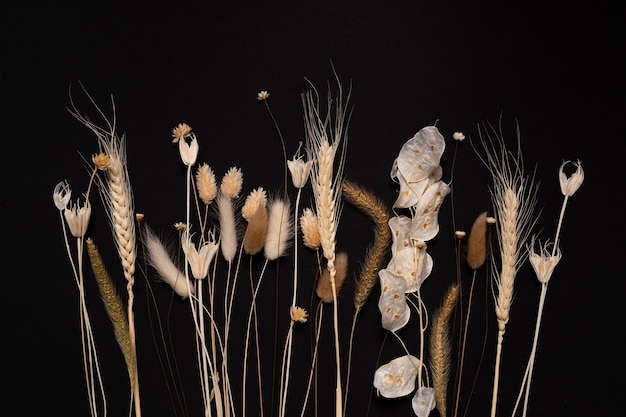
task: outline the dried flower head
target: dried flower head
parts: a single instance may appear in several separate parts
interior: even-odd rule
[[[215,176],[213,171],[208,164],[202,163],[198,168],[196,174],[196,184],[199,196],[205,205],[209,205],[215,198],[217,194],[217,186]]]
[[[300,225],[303,236],[303,241],[305,246],[312,249],[316,250],[320,248],[321,246],[317,217],[313,210],[309,208],[305,208],[300,218]]]
[[[560,167],[559,172],[559,177],[561,190],[564,196],[570,197],[575,193],[584,181],[584,171],[582,168],[581,162],[582,161],[578,160],[574,162],[568,161],[564,161]],[[576,171],[568,177],[564,172],[564,167],[569,163],[573,164],[576,168]]]
[[[172,142],[175,143],[179,142],[181,139],[185,139],[191,135],[192,128],[188,125],[185,123],[181,123],[172,130],[172,135],[173,139]]]
[[[53,193],[53,199],[54,203],[58,210],[65,210],[71,198],[71,194],[72,192],[69,186],[69,183],[65,180],[58,183],[55,187]]]
[[[465,140],[465,135],[461,132],[454,132],[453,135],[453,139],[459,142]]]
[[[185,223],[181,222],[178,222],[174,224],[175,229],[180,232],[184,231],[187,227]]]
[[[223,195],[231,199],[236,199],[241,191],[243,182],[243,177],[242,173],[240,169],[235,167],[231,167],[223,177],[220,185],[220,189]]]
[[[193,275],[195,279],[203,279],[207,277],[210,264],[218,249],[218,245],[214,239],[214,235],[210,234],[209,239],[199,246],[201,247],[197,251],[195,244],[191,241],[192,236],[188,229],[181,235],[181,245],[184,252]]]
[[[94,164],[94,165],[98,170],[105,171],[109,168],[110,160],[109,156],[104,153],[99,153],[95,155],[93,155],[92,160]]]
[[[136,213],[135,216],[136,221],[139,223],[143,221],[144,217],[145,217],[143,213]]]
[[[488,216],[486,219],[486,223],[489,225],[493,225],[496,224],[496,218],[492,216]]]
[[[249,221],[255,214],[260,207],[267,207],[267,193],[262,187],[258,187],[251,192],[246,198],[245,202],[241,210],[242,216],[245,219]]]
[[[291,320],[295,322],[303,323],[307,322],[308,314],[304,308],[297,306],[291,306],[290,311]]]
[[[293,184],[297,189],[303,188],[307,181],[310,173],[313,162],[312,160],[305,162],[300,154],[300,147],[294,156],[292,160],[287,161],[288,168],[291,174]]]
[[[191,140],[188,144],[185,139],[178,141],[181,159],[185,165],[190,166],[194,165],[196,161],[199,149],[198,141],[195,137],[195,135],[191,134]]]
[[[539,241],[539,253],[535,253],[534,248],[535,238],[533,237],[530,244],[529,253],[529,260],[534,270],[538,280],[543,284],[547,284],[548,283],[555,268],[561,258],[561,252],[558,248],[554,251],[554,255],[550,252],[549,247],[551,246],[550,242],[546,242],[542,245]]]
[[[270,95],[268,91],[260,91],[257,95],[257,101],[266,101]]]
[[[455,231],[455,237],[460,240],[461,240],[466,236],[466,232],[464,231]]]
[[[75,237],[80,238],[84,237],[89,224],[91,213],[91,206],[87,200],[81,207],[78,200],[75,204],[70,204],[70,207],[64,210],[64,216],[69,227],[71,234]]]

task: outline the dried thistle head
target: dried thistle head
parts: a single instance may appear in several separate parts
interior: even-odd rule
[[[217,186],[214,172],[207,163],[202,163],[198,168],[196,172],[196,186],[198,191],[198,195],[205,205],[209,205],[215,198],[217,194]]]
[[[304,308],[297,306],[291,306],[290,311],[291,320],[295,322],[301,323],[305,323],[307,321],[308,315],[308,314]]]
[[[324,268],[318,280],[316,290],[316,295],[320,298],[322,302],[330,304],[333,303],[333,293],[330,278],[330,273],[327,268]],[[338,295],[347,275],[348,261],[347,253],[341,252],[335,256],[335,270],[336,268],[335,283],[336,292]]]
[[[243,183],[243,177],[242,173],[240,169],[235,167],[231,167],[223,177],[220,186],[221,193],[230,199],[234,199],[238,197],[241,191]]]
[[[192,128],[188,125],[185,123],[181,123],[176,126],[176,127],[172,129],[172,136],[173,138],[172,143],[178,143],[182,138],[183,140],[191,135]]]
[[[109,168],[110,160],[109,156],[102,152],[92,156],[92,160],[94,164],[94,165],[98,170],[105,171]]]

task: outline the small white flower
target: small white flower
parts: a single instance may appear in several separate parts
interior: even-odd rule
[[[304,162],[298,150],[298,152],[294,155],[293,159],[287,161],[288,168],[291,174],[292,180],[294,186],[299,189],[303,188],[307,181],[308,180],[313,161]]]
[[[491,216],[490,216],[486,218],[486,222],[488,225],[492,225],[496,224],[496,218]]]
[[[453,139],[460,142],[464,140],[465,139],[465,135],[461,132],[454,132],[453,135]]]
[[[84,237],[89,224],[91,213],[91,206],[87,200],[82,207],[77,200],[76,204],[70,204],[70,207],[64,210],[64,216],[73,236],[79,238]]]
[[[195,135],[191,134],[191,140],[188,144],[186,140],[179,140],[179,150],[181,158],[184,164],[188,166],[191,166],[195,164],[197,158],[199,147],[197,140],[196,141]]]
[[[546,241],[543,245],[539,241],[539,253],[534,253],[534,244],[535,240],[533,236],[531,241],[530,248],[529,260],[534,270],[538,280],[543,284],[547,284],[548,283],[555,268],[561,258],[561,254],[560,249],[557,248],[554,255],[549,251],[550,243]]]
[[[257,101],[266,101],[270,95],[268,91],[260,91],[257,96]]]
[[[386,364],[378,368],[375,372],[373,384],[379,394],[386,398],[396,398],[405,396],[412,392],[415,388],[415,382],[417,375],[418,367],[422,365],[420,361],[417,357],[410,355],[405,355],[392,360]]]
[[[184,231],[186,228],[186,224],[183,222],[177,222],[174,224],[174,228],[179,231]]]
[[[65,210],[69,201],[70,201],[72,192],[70,188],[69,183],[65,180],[60,182],[55,186],[53,194],[53,198],[55,206],[60,210]]]
[[[212,235],[209,240],[202,244],[199,251],[197,250],[195,245],[191,240],[191,235],[188,228],[181,237],[181,243],[183,251],[187,257],[188,263],[195,279],[203,279],[207,277],[210,263],[219,248]]]
[[[559,173],[560,187],[563,194],[568,197],[572,196],[578,189],[584,181],[584,171],[581,164],[581,160],[578,160],[574,162],[568,161],[564,161],[559,169]],[[564,166],[569,163],[573,164],[576,168],[576,170],[569,178],[564,172]]]
[[[457,238],[458,239],[462,239],[466,236],[466,232],[464,231],[455,231],[455,235]]]

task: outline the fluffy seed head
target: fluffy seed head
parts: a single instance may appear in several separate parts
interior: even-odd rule
[[[318,280],[316,291],[317,296],[325,303],[333,303],[333,295],[332,286],[330,280],[330,273],[327,268],[324,268]],[[335,280],[335,287],[338,295],[347,275],[348,259],[347,253],[341,252],[335,256],[335,267],[336,271]]]
[[[223,194],[230,199],[234,199],[238,197],[241,191],[243,182],[243,177],[242,173],[240,169],[235,167],[231,167],[223,177],[220,185],[220,189]]]
[[[317,217],[313,210],[309,208],[305,208],[300,218],[300,223],[301,229],[303,236],[303,241],[305,246],[312,249],[316,250],[320,248],[321,246]]]
[[[215,198],[217,194],[217,186],[215,176],[213,171],[207,163],[202,163],[198,168],[196,174],[196,184],[199,196],[205,205],[209,205]]]

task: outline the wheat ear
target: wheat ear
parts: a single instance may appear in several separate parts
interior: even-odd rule
[[[447,400],[447,391],[450,373],[452,341],[450,335],[450,318],[454,310],[458,300],[459,294],[459,287],[456,283],[451,285],[445,295],[439,310],[434,314],[430,340],[430,365],[435,393],[436,405],[441,417],[446,417]]]
[[[508,321],[513,298],[514,284],[517,272],[523,261],[522,251],[537,219],[533,216],[537,198],[537,187],[534,183],[534,177],[525,176],[520,141],[519,128],[517,132],[517,152],[511,152],[506,148],[501,131],[489,125],[479,130],[480,139],[485,155],[480,157],[487,167],[492,177],[493,185],[491,196],[497,217],[496,229],[498,238],[500,265],[498,269],[496,257],[492,256],[493,268],[492,273],[497,292],[495,296],[495,309],[498,325],[498,335],[491,410],[491,417],[495,417],[496,411],[501,353],[506,325]]]
[[[129,336],[132,349],[136,352],[134,317],[134,294],[133,290],[136,255],[136,240],[133,196],[127,166],[126,155],[125,136],[118,137],[116,132],[115,119],[111,124],[99,109],[98,110],[107,123],[108,130],[101,129],[85,117],[79,114],[75,108],[70,112],[97,136],[99,146],[101,150],[109,159],[106,171],[106,181],[101,181],[100,190],[106,211],[110,221],[114,239],[127,283],[126,288],[128,294],[127,315],[129,326]],[[137,365],[135,360],[134,380],[132,384],[133,397],[136,417],[141,417],[141,413]]]
[[[335,263],[336,232],[341,212],[341,186],[347,140],[347,119],[345,113],[345,107],[350,95],[344,100],[342,87],[340,82],[335,109],[334,127],[330,128],[332,100],[329,93],[327,108],[328,113],[322,121],[320,117],[318,96],[310,91],[302,95],[304,111],[306,144],[308,159],[314,161],[311,171],[311,181],[318,220],[320,238],[323,254],[327,261],[327,268],[330,274],[330,280],[333,291],[333,312],[335,343],[336,375],[336,417],[342,417],[343,415],[339,336],[338,316],[335,281],[336,270]],[[335,158],[340,144],[343,144],[338,166],[334,174]]]

